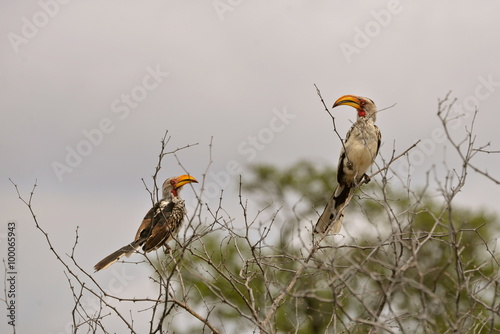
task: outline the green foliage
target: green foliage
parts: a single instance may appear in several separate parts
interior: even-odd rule
[[[336,171],[332,167],[324,166],[318,166],[305,161],[301,161],[283,170],[280,170],[270,165],[255,165],[250,168],[250,180],[245,180],[244,189],[250,193],[254,193],[270,202],[278,200],[284,200],[287,193],[292,193],[306,200],[315,206],[324,202],[325,198],[333,191],[336,180]]]
[[[378,233],[362,233],[337,242],[325,238],[317,249],[311,247],[316,241],[288,233],[293,242],[278,242],[276,235],[261,233],[258,238],[252,238],[249,234],[223,231],[208,234],[194,242],[185,253],[180,266],[184,285],[192,287],[189,298],[198,305],[209,305],[217,311],[223,322],[232,321],[242,330],[260,328],[261,332],[296,333],[391,333],[490,333],[500,331],[500,305],[498,253],[494,252],[494,241],[499,232],[496,216],[464,208],[456,209],[451,202],[429,197],[424,193],[397,191],[388,186],[372,181],[358,193],[357,205],[353,205],[348,215],[359,213],[369,218],[367,224],[376,225]],[[335,173],[331,168],[316,166],[307,162],[300,162],[282,171],[267,164],[250,168],[251,180],[243,180],[244,190],[264,203],[285,203],[291,199],[303,201],[301,216],[317,217],[314,212],[320,211],[335,184]],[[288,286],[292,286],[279,304],[270,326],[262,325],[277,298]],[[281,226],[302,223],[288,215]]]

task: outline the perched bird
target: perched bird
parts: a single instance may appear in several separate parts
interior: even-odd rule
[[[140,249],[142,246],[143,252],[149,252],[163,246],[168,247],[167,243],[175,237],[179,231],[185,214],[185,206],[184,201],[179,196],[180,188],[186,184],[193,182],[198,183],[196,179],[188,175],[181,175],[181,176],[169,178],[164,182],[162,187],[163,195],[162,199],[153,206],[145,216],[137,232],[133,242],[121,248],[104,258],[94,266],[95,272],[106,268],[114,263],[124,256],[129,256]]]
[[[369,177],[365,174],[374,161],[378,153],[381,141],[381,134],[379,129],[374,123],[376,119],[377,110],[375,104],[371,99],[363,97],[350,95],[346,95],[341,97],[334,103],[333,108],[343,105],[354,107],[357,111],[357,120],[351,127],[346,136],[340,156],[338,165],[337,178],[338,184],[324,211],[317,222],[315,229],[316,233],[324,233],[328,232],[334,234],[339,233],[344,215],[343,212],[349,203],[353,194],[354,190],[364,178]]]

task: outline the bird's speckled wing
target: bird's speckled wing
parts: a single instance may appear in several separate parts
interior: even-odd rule
[[[176,202],[172,201],[160,206],[156,211],[151,222],[151,231],[142,249],[147,252],[154,250],[162,246],[171,240],[178,232],[183,220],[184,212],[184,201],[181,200]]]
[[[377,136],[377,148],[376,152],[375,157],[378,155],[381,144],[381,132],[379,128],[375,125],[374,126],[376,130]]]

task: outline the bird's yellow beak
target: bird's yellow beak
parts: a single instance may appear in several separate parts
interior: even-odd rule
[[[332,108],[334,108],[340,105],[347,105],[352,107],[358,110],[362,109],[360,103],[360,101],[358,97],[353,95],[345,95],[336,100]]]
[[[182,175],[177,177],[177,182],[175,188],[177,189],[181,187],[186,184],[191,183],[198,183],[198,181],[193,177],[189,175]]]

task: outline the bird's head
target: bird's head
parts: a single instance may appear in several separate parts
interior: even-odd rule
[[[195,183],[199,182],[195,179],[195,178],[189,175],[180,175],[182,176],[168,178],[163,184],[163,198],[169,198],[178,196],[180,190],[183,185],[194,182]]]
[[[374,103],[371,99],[365,97],[350,95],[345,95],[341,97],[334,103],[333,108],[342,105],[347,105],[355,108],[358,114],[358,118],[363,117],[367,117],[373,119],[374,122],[376,118],[377,109]]]

